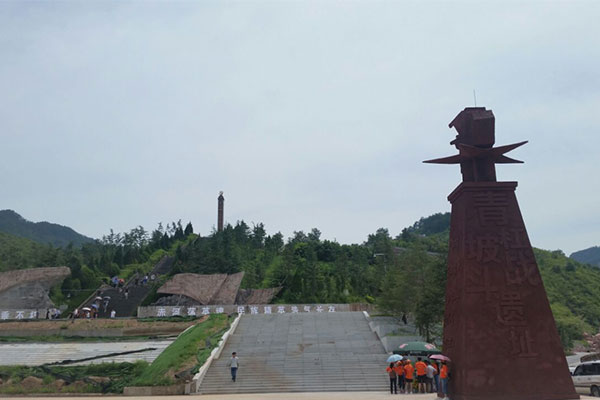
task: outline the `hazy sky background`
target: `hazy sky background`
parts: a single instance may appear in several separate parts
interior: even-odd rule
[[[446,197],[461,180],[459,166],[424,165],[420,161],[456,153],[448,143],[456,134],[446,126],[465,106],[473,106],[473,89],[477,94],[477,105],[493,109],[496,119],[496,144],[501,145],[528,139],[530,143],[510,154],[526,164],[498,166],[498,180],[519,180],[517,195],[533,246],[569,252],[600,244],[600,162],[600,1],[536,2],[387,2],[359,1],[219,2],[0,2],[0,208],[12,208],[29,220],[57,222],[92,237],[141,225],[151,231],[159,221],[191,221],[196,231],[206,236],[216,224],[217,192],[224,190],[226,222],[264,223],[269,234],[281,231],[286,237],[296,230],[321,229],[322,237],[344,243],[361,243],[379,227],[387,227],[394,236],[421,217],[451,210]]]

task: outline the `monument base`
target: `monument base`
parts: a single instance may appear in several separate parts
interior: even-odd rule
[[[452,400],[570,400],[579,398],[575,391],[543,284],[515,195],[516,182],[491,182],[463,182],[448,198],[452,204],[450,241],[448,261],[443,350],[451,359],[449,389]]]
[[[500,395],[490,395],[482,396],[478,395],[472,396],[454,396],[450,394],[449,397],[452,400],[511,400],[515,399],[524,400],[580,400],[580,396],[566,398],[559,396],[537,395],[531,395],[514,397],[511,395],[502,394]]]

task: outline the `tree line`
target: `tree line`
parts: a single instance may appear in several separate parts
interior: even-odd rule
[[[421,219],[394,237],[384,228],[379,229],[360,244],[343,244],[321,238],[321,233],[316,227],[308,232],[298,231],[286,240],[280,232],[269,235],[262,223],[249,225],[242,221],[226,225],[222,231],[205,236],[194,234],[192,224],[183,225],[181,221],[162,224],[150,232],[139,226],[124,233],[110,232],[101,239],[78,247],[71,245],[61,248],[41,245],[0,233],[0,257],[0,271],[8,269],[7,259],[16,263],[9,268],[19,268],[67,265],[73,273],[53,293],[53,300],[60,301],[71,297],[74,305],[80,292],[84,296],[114,275],[126,278],[138,271],[147,272],[167,253],[176,259],[170,275],[185,272],[205,274],[245,272],[242,288],[282,287],[274,302],[279,303],[335,303],[366,302],[376,304],[380,312],[398,317],[406,315],[416,324],[422,335],[428,339],[441,336],[445,294],[446,266],[449,232],[449,212]],[[561,252],[534,249],[535,254],[564,346],[569,349],[587,333],[595,333],[600,325],[600,269],[571,260]]]

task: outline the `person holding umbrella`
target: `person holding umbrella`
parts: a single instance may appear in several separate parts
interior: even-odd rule
[[[398,382],[397,384],[399,392],[402,393],[404,392],[405,381],[404,380],[404,370],[403,366],[402,361],[397,361],[395,365]]]
[[[434,391],[439,394],[440,390],[439,371],[439,363],[435,360],[431,360],[433,361],[431,365],[432,365],[435,370],[434,377],[433,381],[435,386]]]
[[[441,354],[434,354],[428,358],[435,360],[440,360],[442,364],[440,368],[439,376],[438,393],[443,394],[444,398],[447,398],[448,390],[447,392],[447,387],[449,376],[449,372],[447,363],[451,361],[450,358]]]
[[[387,371],[390,381],[390,390],[391,394],[397,394],[397,376],[396,372],[395,363],[393,362],[392,361],[386,369],[386,373]]]
[[[396,363],[401,361],[404,358],[401,356],[396,354],[392,354],[386,361],[390,363],[386,370],[390,379],[390,390],[391,394],[397,394],[397,380],[398,376],[397,372],[398,368],[397,369]]]
[[[448,366],[446,362],[447,361],[442,361],[442,364],[440,372],[441,387],[444,398],[447,398],[448,392],[447,388],[448,384],[449,373],[448,372]]]

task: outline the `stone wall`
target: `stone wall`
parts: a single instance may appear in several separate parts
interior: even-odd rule
[[[180,306],[156,306],[138,307],[138,318],[153,317],[192,316],[198,315],[243,313],[246,314],[272,314],[295,313],[318,312],[318,313],[329,312],[370,311],[373,307],[368,304],[359,303],[343,304],[324,304],[275,304],[253,305],[200,305],[188,307]]]
[[[48,309],[27,309],[23,308],[19,309],[14,309],[0,308],[0,321],[9,320],[22,320],[41,319],[45,318]]]
[[[123,392],[124,396],[141,396],[145,397],[158,396],[168,396],[190,394],[190,383],[185,384],[179,384],[168,386],[151,386],[129,387],[125,387]]]

